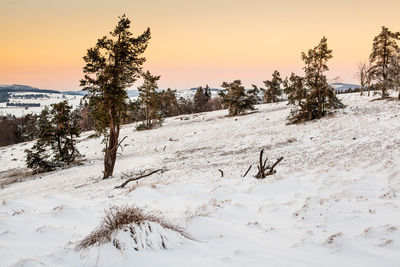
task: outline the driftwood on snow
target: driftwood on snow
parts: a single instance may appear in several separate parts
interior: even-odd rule
[[[264,150],[262,149],[260,152],[259,161],[259,165],[257,166],[258,170],[258,174],[254,177],[258,179],[263,179],[267,176],[275,174],[276,172],[277,171],[273,169],[276,167],[277,163],[278,165],[283,159],[283,157],[278,158],[275,163],[270,166],[271,165],[266,165],[267,163],[268,158],[267,157],[264,161],[263,158],[263,154]]]

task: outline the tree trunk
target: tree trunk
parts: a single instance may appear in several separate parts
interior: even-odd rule
[[[119,135],[119,126],[116,126],[114,122],[114,117],[115,111],[112,107],[109,112],[110,120],[110,125],[109,136],[107,141],[106,144],[104,160],[104,164],[103,179],[107,179],[113,175],[114,168],[116,160],[117,150],[119,145],[118,141]]]
[[[104,165],[103,179],[106,179],[112,176],[114,170],[116,159],[118,143],[118,136],[115,130],[110,128],[110,135],[107,146],[105,150]]]

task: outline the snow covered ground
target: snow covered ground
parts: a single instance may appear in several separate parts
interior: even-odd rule
[[[100,140],[87,139],[88,133],[83,136],[79,148],[86,160],[83,165],[31,177],[25,177],[23,181],[4,186],[0,193],[0,266],[324,266],[400,266],[400,101],[370,101],[373,97],[345,94],[339,96],[348,107],[327,118],[299,125],[284,125],[290,108],[285,102],[257,106],[259,112],[239,117],[226,117],[227,110],[167,119],[162,128],[148,131],[137,132],[134,125],[123,126],[122,136],[128,136],[118,156],[114,178],[101,180],[102,157]],[[187,230],[196,240],[183,242],[168,250],[146,251],[123,253],[109,245],[94,248],[84,253],[74,251],[75,243],[85,237],[99,224],[105,209],[112,205],[134,204],[147,211],[158,210],[166,218]],[[31,142],[0,148],[0,177],[24,171],[24,149],[30,148]],[[277,173],[262,180],[254,179],[259,152],[262,147],[271,161],[283,155],[284,159],[276,168]],[[129,185],[124,189],[113,189],[120,184],[124,173],[157,169],[166,168],[165,172],[156,174]],[[254,167],[246,177],[242,177],[251,163]],[[224,172],[223,178],[218,169]]]
[[[40,103],[40,107],[29,107],[29,108],[14,106],[7,106],[7,103],[0,103],[0,116],[13,115],[19,117],[29,114],[39,114],[44,107],[56,103],[66,100],[75,108],[80,104],[80,100],[83,96],[75,95],[66,95],[50,93],[45,93],[23,92],[16,93],[10,93],[12,97],[10,99],[10,103]],[[20,95],[35,95],[39,94],[49,96],[47,97],[32,99],[13,97]]]

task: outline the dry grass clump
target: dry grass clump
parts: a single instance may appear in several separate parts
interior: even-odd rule
[[[165,229],[168,229],[178,233],[188,239],[193,240],[193,238],[181,228],[169,222],[163,218],[157,213],[145,213],[142,209],[132,206],[125,205],[120,207],[116,206],[112,206],[107,210],[105,210],[105,214],[99,226],[81,241],[77,243],[76,248],[78,250],[84,250],[94,245],[101,245],[112,241],[112,237],[116,234],[116,232],[131,224],[139,225],[145,222],[152,222],[157,223]]]

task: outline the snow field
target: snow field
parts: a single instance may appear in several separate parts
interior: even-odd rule
[[[370,101],[373,97],[345,94],[339,96],[348,107],[322,120],[297,125],[285,125],[285,119],[291,108],[284,103],[258,105],[258,112],[244,116],[226,117],[227,110],[167,119],[163,127],[148,131],[137,132],[134,125],[123,126],[121,137],[128,136],[118,156],[114,178],[101,180],[102,157],[100,140],[87,139],[88,133],[83,134],[79,149],[86,159],[83,165],[36,176],[0,189],[0,266],[130,266],[134,264],[148,266],[351,266],[400,266],[400,201],[400,103],[396,101]],[[121,252],[110,244],[93,248],[83,253],[74,251],[75,243],[87,235],[99,224],[105,209],[112,205],[134,204],[145,210],[161,211],[166,218],[185,229],[197,240],[180,243],[167,250],[152,250]],[[0,172],[24,169],[24,150],[30,147],[30,142],[0,149]],[[276,167],[277,173],[263,180],[254,179],[260,148],[265,148],[265,154],[272,162],[282,155],[285,159]],[[124,189],[113,189],[123,182],[123,173],[157,169],[162,167],[167,170],[130,184]],[[252,169],[246,177],[241,177],[252,163]],[[218,169],[224,172],[223,178]]]

